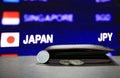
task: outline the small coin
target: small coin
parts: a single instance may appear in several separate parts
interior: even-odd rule
[[[83,61],[79,60],[69,60],[69,63],[73,65],[83,65],[85,63]]]
[[[48,61],[50,56],[48,52],[45,50],[43,50],[39,52],[36,57],[37,61],[42,64],[47,62]]]
[[[60,60],[59,63],[63,65],[70,65],[69,60]]]

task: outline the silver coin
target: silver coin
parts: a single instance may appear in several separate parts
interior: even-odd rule
[[[85,63],[83,61],[79,60],[69,60],[69,63],[73,65],[83,65]]]
[[[36,57],[38,62],[44,64],[42,63],[46,63],[49,59],[50,55],[49,54],[46,50],[44,50],[40,51],[37,55],[37,57]]]
[[[70,65],[69,60],[60,60],[59,63],[63,65]]]

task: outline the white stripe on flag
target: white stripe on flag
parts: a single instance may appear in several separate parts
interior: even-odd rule
[[[20,19],[18,18],[3,18],[2,21],[2,25],[18,25],[20,23]]]

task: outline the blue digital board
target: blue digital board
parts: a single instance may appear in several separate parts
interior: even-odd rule
[[[119,0],[114,1],[112,0],[2,0],[0,3],[1,7],[0,8],[0,37],[0,54],[7,54],[16,53],[19,55],[35,55],[41,50],[42,50],[51,45],[60,44],[96,44],[105,46],[118,50],[120,49],[120,36],[120,17],[119,12],[120,14],[119,8],[120,10],[120,4]],[[118,54],[116,52],[114,55]]]

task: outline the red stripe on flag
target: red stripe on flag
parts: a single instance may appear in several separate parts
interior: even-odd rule
[[[17,54],[1,54],[2,57],[17,57],[19,55]]]
[[[16,11],[8,12],[10,11],[5,11],[4,13],[3,11],[3,16],[1,17],[6,18],[20,18],[20,13]]]

